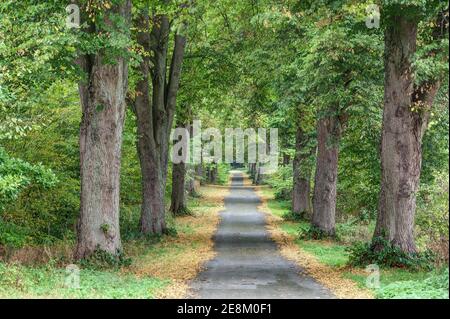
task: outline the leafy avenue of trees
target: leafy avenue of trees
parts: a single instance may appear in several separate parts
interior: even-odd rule
[[[409,256],[417,256],[426,249],[437,249],[433,244],[448,245],[448,2],[439,0],[410,0],[350,1],[346,0],[294,1],[250,0],[246,1],[110,0],[80,0],[81,24],[79,29],[66,28],[66,1],[6,1],[0,5],[0,246],[15,248],[30,245],[44,245],[61,241],[76,241],[75,257],[83,260],[100,251],[119,257],[122,253],[122,241],[136,236],[161,235],[172,231],[165,218],[170,214],[190,214],[185,195],[196,196],[196,182],[218,183],[227,166],[219,163],[169,165],[172,127],[191,128],[192,120],[201,118],[204,127],[278,127],[281,149],[279,171],[271,176],[260,176],[258,166],[249,165],[249,172],[256,183],[267,182],[276,190],[278,197],[292,199],[292,215],[311,221],[311,226],[304,235],[315,238],[336,237],[336,221],[353,216],[360,220],[368,220],[373,236],[365,251],[355,252],[363,262],[370,263],[368,255],[382,254],[386,246]],[[368,28],[366,7],[374,3],[379,6],[381,15],[380,28]]]

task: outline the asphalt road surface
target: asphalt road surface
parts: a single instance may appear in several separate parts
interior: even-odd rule
[[[217,256],[206,264],[204,269],[191,284],[191,294],[192,298],[217,299],[322,299],[333,298],[332,293],[307,275],[294,263],[281,256],[274,241],[270,237],[269,233],[266,229],[265,215],[257,210],[257,206],[262,202],[251,186],[243,186],[243,174],[233,170],[230,193],[225,199],[225,209],[221,214],[221,220],[214,238]]]

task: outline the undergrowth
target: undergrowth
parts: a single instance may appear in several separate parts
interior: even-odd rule
[[[80,265],[84,268],[96,270],[119,269],[123,267],[127,267],[131,265],[132,259],[125,256],[123,252],[118,252],[117,254],[113,254],[100,249],[96,249],[95,252],[88,257],[80,261]]]
[[[388,241],[381,237],[377,237],[371,242],[358,242],[349,247],[348,246],[349,258],[349,265],[360,267],[364,267],[370,264],[376,264],[381,267],[406,268],[416,270],[429,270],[433,269],[434,255],[428,251],[417,253],[406,253],[399,248]]]

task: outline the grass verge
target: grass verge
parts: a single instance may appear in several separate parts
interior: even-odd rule
[[[382,299],[403,298],[448,298],[448,267],[430,272],[422,271],[412,271],[404,269],[380,269],[379,288],[368,289],[366,283],[370,273],[362,269],[347,266],[348,259],[347,242],[343,243],[331,241],[320,241],[298,240],[298,231],[300,226],[309,223],[305,221],[287,221],[282,218],[290,209],[290,201],[274,200],[273,190],[268,188],[262,188],[257,191],[263,200],[261,209],[266,212],[270,231],[274,239],[278,244],[282,253],[285,257],[294,261],[318,281],[335,293],[338,298],[378,298]]]

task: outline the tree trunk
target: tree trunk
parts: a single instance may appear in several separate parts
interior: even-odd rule
[[[298,126],[296,134],[296,151],[293,163],[293,182],[292,205],[293,212],[304,216],[311,214],[310,187],[311,168],[305,162],[311,154],[306,149],[308,141],[302,129]]]
[[[173,163],[172,168],[172,185],[171,202],[170,211],[175,215],[185,215],[188,211],[186,201],[187,182],[186,179],[187,170],[187,166],[186,162],[190,160],[187,157],[179,163]],[[191,114],[191,109],[189,104],[186,104],[177,109],[177,128],[183,127],[188,133],[189,131],[189,136],[193,136],[193,128],[190,124],[192,115]],[[186,143],[183,147],[189,147],[190,143]],[[176,136],[178,142],[179,136]],[[187,181],[190,181],[189,177]]]
[[[215,184],[217,183],[218,169],[217,164],[213,164],[215,163],[209,165],[207,170],[208,174],[208,180],[210,184]]]
[[[173,163],[172,168],[172,185],[171,202],[170,211],[175,215],[182,215],[187,212],[186,197],[186,164],[183,160],[179,163]],[[187,122],[187,119],[181,120],[178,117],[178,124],[182,125],[188,130],[190,130],[189,124],[183,123],[181,122]],[[183,115],[179,114],[177,115],[180,117]]]
[[[185,182],[185,177],[186,171],[184,162],[177,164],[173,164],[172,181],[172,185],[171,204],[170,211],[175,215],[183,215],[187,209],[186,205]]]
[[[199,180],[199,184],[202,185],[204,185],[204,168],[202,163],[197,165],[196,164],[195,171],[195,178]]]
[[[255,166],[255,171],[253,180],[253,184],[255,185],[259,185],[261,181],[261,173],[260,175],[261,169],[261,165],[260,163],[256,163]]]
[[[287,166],[290,165],[290,161],[291,159],[289,154],[284,153],[283,156],[283,166]]]
[[[168,163],[169,140],[176,104],[176,95],[178,91],[186,39],[180,35],[175,36],[175,45],[168,80],[166,74],[166,68],[170,27],[168,17],[164,15],[158,15],[153,18],[153,27],[150,35],[148,32],[150,23],[148,14],[144,11],[139,18],[139,27],[141,31],[138,35],[138,42],[144,49],[146,53],[142,58],[139,70],[142,77],[135,88],[138,93],[135,102],[138,132],[138,153],[141,165],[142,181],[142,201],[140,227],[142,234],[160,234],[166,232],[165,211],[165,193]],[[152,98],[150,98],[150,78],[152,82]],[[150,64],[150,52],[154,53]]]
[[[316,162],[316,167],[314,191],[313,202],[313,209],[312,224],[328,235],[332,237],[335,233],[335,221],[336,199],[337,174],[338,164],[339,143],[341,135],[341,130],[339,120],[336,116],[330,116],[319,120],[317,126],[317,134],[318,150]]]
[[[439,81],[427,82],[416,88],[414,86],[414,80],[412,60],[416,50],[417,28],[417,22],[411,21],[402,16],[393,18],[385,33],[385,87],[383,123],[381,145],[381,156],[382,174],[378,216],[374,237],[383,237],[405,252],[412,253],[417,252],[414,237],[414,225],[416,205],[416,194],[418,190],[421,170],[422,152],[421,147],[423,135],[427,126],[430,109],[440,85]]]
[[[79,83],[79,90],[82,109],[82,118],[80,130],[80,180],[81,184],[80,215],[77,226],[77,232],[78,240],[75,255],[77,259],[86,258],[98,249],[114,254],[118,254],[122,250],[119,223],[120,173],[122,136],[125,112],[125,101],[128,84],[128,70],[126,58],[116,56],[114,64],[106,64],[105,59],[106,52],[100,52],[94,55],[80,57],[78,62],[88,76],[86,83]],[[120,15],[128,21],[131,11],[131,4],[129,0],[123,3],[112,7],[108,12]],[[113,26],[112,22],[106,19],[105,24]]]
[[[256,163],[249,163],[249,172],[250,178],[251,178],[253,182],[254,180],[254,179],[256,172]]]
[[[193,196],[194,197],[198,196],[196,186],[195,172],[191,165],[188,165],[185,176],[186,176],[186,190],[189,196]]]

